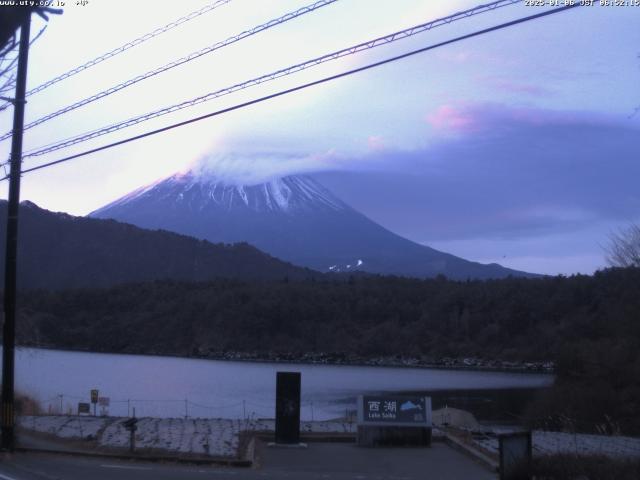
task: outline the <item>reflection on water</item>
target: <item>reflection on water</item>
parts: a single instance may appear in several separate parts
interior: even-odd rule
[[[180,416],[238,418],[246,416],[273,418],[275,407],[275,371],[298,371],[302,373],[302,418],[319,420],[343,416],[346,409],[354,409],[356,396],[362,393],[414,391],[452,391],[538,388],[550,385],[553,379],[552,375],[429,369],[283,364],[217,361],[168,357],[89,353],[20,348],[16,352],[16,388],[38,400],[46,411],[76,411],[78,402],[88,402],[91,388],[99,389],[100,395],[110,399],[108,414],[120,416],[129,415],[135,407],[137,416],[175,417]]]

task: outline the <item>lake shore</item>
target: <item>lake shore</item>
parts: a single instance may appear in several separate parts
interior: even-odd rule
[[[88,402],[90,389],[98,389],[101,396],[111,398],[108,414],[122,416],[135,407],[138,415],[168,418],[185,415],[213,415],[228,418],[241,418],[245,410],[261,416],[272,413],[275,403],[275,380],[277,371],[299,371],[302,376],[303,416],[307,419],[328,419],[343,415],[345,410],[354,407],[357,396],[369,392],[441,392],[445,402],[454,405],[453,397],[464,395],[473,403],[485,398],[501,398],[513,400],[521,412],[520,405],[529,398],[529,391],[553,385],[554,375],[547,373],[504,371],[485,371],[467,368],[431,368],[370,366],[334,365],[323,363],[263,362],[255,360],[238,361],[228,358],[224,361],[205,358],[188,358],[169,356],[101,353],[21,347],[16,350],[16,387],[40,402],[44,411],[63,413],[77,410],[77,402]],[[513,412],[515,406],[506,404],[502,407]]]
[[[493,359],[485,359],[477,357],[445,357],[436,359],[399,356],[378,356],[367,358],[352,354],[316,352],[298,353],[291,353],[269,352],[265,354],[231,351],[195,351],[190,354],[185,354],[178,352],[143,352],[102,350],[98,351],[80,348],[70,348],[44,344],[26,344],[17,348],[32,348],[57,351],[68,351],[88,353],[117,354],[195,359],[222,361],[259,363],[343,366],[360,366],[371,367],[461,370],[495,372],[529,373],[538,374],[542,373],[553,374],[555,370],[555,363],[551,361],[522,362]]]

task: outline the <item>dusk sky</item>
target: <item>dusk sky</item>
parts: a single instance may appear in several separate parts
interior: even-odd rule
[[[515,269],[552,274],[590,273],[605,266],[603,250],[610,233],[640,219],[640,113],[633,115],[640,101],[640,7],[592,7],[581,7],[428,52],[342,79],[23,176],[21,197],[48,209],[82,216],[142,185],[195,166],[233,181],[253,184],[283,174],[310,173],[346,202],[389,229],[412,240],[478,262],[496,262]],[[25,151],[219,89],[330,52],[485,3],[462,0],[341,0],[125,89],[25,132]],[[310,3],[299,0],[234,0],[27,99],[26,122]],[[186,0],[178,2],[90,0],[82,7],[74,0],[49,25],[30,52],[28,89],[211,2]],[[540,12],[550,7],[529,7],[522,3],[453,23],[373,50],[331,62],[40,157],[24,159],[26,168],[287,88],[520,17]],[[11,129],[12,109],[0,113],[1,134]],[[8,157],[9,141],[0,142],[0,156]],[[45,24],[34,16],[32,36]]]

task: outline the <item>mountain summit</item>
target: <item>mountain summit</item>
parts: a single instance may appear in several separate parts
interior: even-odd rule
[[[211,176],[188,172],[171,176],[163,180],[134,191],[110,204],[91,213],[92,217],[109,218],[147,228],[168,230],[215,242],[233,243],[247,242],[276,257],[321,271],[359,271],[420,277],[433,277],[439,274],[455,279],[480,278],[497,278],[529,275],[493,264],[486,265],[465,260],[410,241],[387,230],[346,204],[309,176],[289,176],[254,185],[239,185]]]
[[[283,213],[288,215],[319,210],[339,211],[349,209],[347,205],[309,176],[289,176],[254,185],[241,185],[222,180],[215,177],[198,175],[189,172],[185,174],[175,174],[161,181],[136,190],[116,201],[90,214],[99,217],[105,212],[133,205],[139,207],[146,204],[160,202],[174,210],[181,211],[231,212],[235,214],[251,211],[260,214]]]

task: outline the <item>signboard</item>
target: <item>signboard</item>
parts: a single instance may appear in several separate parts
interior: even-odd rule
[[[108,407],[110,404],[110,398],[108,397],[99,397],[98,400],[98,404],[102,407]]]
[[[78,405],[78,415],[85,414],[90,414],[90,405],[89,403],[79,402]]]
[[[383,395],[367,395],[359,397],[358,406],[358,425],[384,426],[432,427],[432,418],[431,397],[418,397]]]
[[[98,402],[98,398],[99,392],[97,389],[92,389],[91,392],[91,403],[95,404]]]

